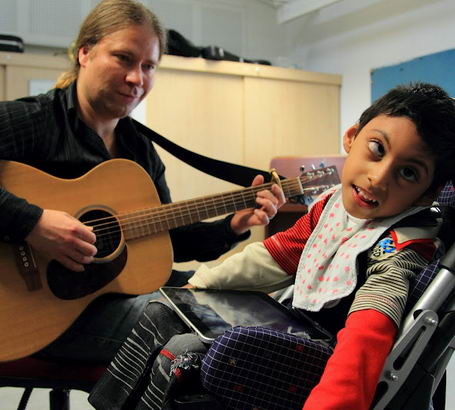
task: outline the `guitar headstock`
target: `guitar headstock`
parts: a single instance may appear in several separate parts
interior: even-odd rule
[[[290,202],[298,202],[307,205],[313,202],[316,197],[330,188],[340,183],[338,172],[335,166],[331,166],[327,167],[323,167],[310,170],[311,171],[304,172],[298,177],[302,186],[302,194],[290,198]]]

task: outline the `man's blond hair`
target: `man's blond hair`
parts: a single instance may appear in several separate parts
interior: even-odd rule
[[[55,87],[58,88],[63,88],[67,86],[77,79],[79,73],[80,65],[78,59],[79,50],[83,47],[93,47],[104,37],[119,30],[124,29],[132,25],[148,25],[156,35],[159,41],[159,58],[165,52],[166,46],[166,32],[156,15],[142,4],[134,0],[103,0],[90,12],[81,25],[78,37],[74,43],[70,52],[70,56],[73,65],[71,69],[60,76],[57,81]]]

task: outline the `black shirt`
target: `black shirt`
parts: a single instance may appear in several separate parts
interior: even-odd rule
[[[75,178],[83,175],[95,166],[112,158],[108,152],[101,137],[81,120],[77,111],[76,82],[64,89],[53,89],[46,94],[0,103],[0,159],[17,161],[28,164],[60,178]],[[174,260],[178,262],[195,259],[202,261],[214,259],[230,249],[236,242],[247,238],[249,233],[239,236],[235,235],[230,226],[230,216],[219,221],[208,223],[198,223],[171,230],[170,233],[174,251]],[[130,118],[126,117],[120,120],[115,130],[118,146],[122,157],[132,160],[141,165],[151,177],[162,203],[171,203],[171,197],[165,178],[165,167],[152,144],[145,136],[138,132]],[[42,209],[0,188],[0,238],[9,242],[20,242],[30,233],[42,214]]]

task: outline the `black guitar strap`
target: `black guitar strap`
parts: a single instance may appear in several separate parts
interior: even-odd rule
[[[201,155],[186,149],[170,141],[161,135],[137,121],[133,119],[134,124],[141,133],[154,143],[155,143],[179,159],[193,167],[205,173],[223,180],[242,186],[246,187],[250,186],[255,176],[259,174],[264,176],[264,182],[271,182],[271,174],[266,171],[218,160]],[[285,178],[280,176],[281,179]]]

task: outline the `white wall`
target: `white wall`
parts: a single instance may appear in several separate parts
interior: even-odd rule
[[[277,23],[276,10],[259,0],[140,0],[154,10],[167,28],[174,28],[198,46],[218,45],[229,51],[246,58],[270,60],[274,64],[343,75],[341,107],[341,133],[356,120],[360,114],[370,103],[370,70],[376,68],[405,61],[423,55],[455,47],[455,0],[343,0],[321,10],[281,25]],[[30,15],[36,0],[3,0],[9,5],[0,21],[0,33],[9,33],[22,36],[26,42],[26,51],[53,52],[45,47],[64,48],[70,43],[81,20],[97,0],[83,0],[79,3],[66,0],[74,8],[70,25],[59,26],[59,36],[53,35],[55,30],[53,20],[65,20],[65,16],[58,16],[66,10],[60,6],[60,0],[40,0],[40,8],[53,9],[52,13],[43,14],[38,21]]]
[[[173,28],[189,39],[197,46],[207,46],[214,45],[222,47],[230,52],[245,58],[275,60],[277,56],[281,55],[285,28],[277,23],[275,9],[257,0],[141,0],[146,4],[157,14],[167,28]]]
[[[156,13],[166,28],[175,29],[198,46],[219,46],[232,53],[245,58],[270,60],[275,63],[277,56],[285,56],[287,52],[282,46],[286,28],[277,23],[275,9],[259,0],[139,0]],[[3,10],[0,16],[0,33],[20,36],[24,40],[27,52],[52,53],[56,50],[61,51],[69,46],[76,36],[79,26],[83,19],[99,0],[20,0],[2,0]]]
[[[287,25],[289,40],[293,45],[292,58],[305,69],[324,72],[341,74],[343,78],[341,100],[341,132],[354,123],[362,112],[371,103],[370,70],[380,67],[400,63],[413,58],[448,49],[455,48],[455,2],[451,0],[361,0],[345,0],[319,12],[296,20]]]

